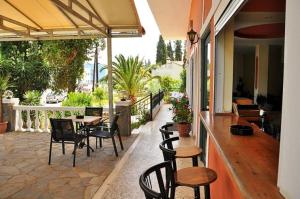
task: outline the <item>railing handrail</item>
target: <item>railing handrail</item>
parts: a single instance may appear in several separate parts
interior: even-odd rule
[[[14,105],[13,108],[15,110],[39,110],[43,111],[47,110],[52,111],[71,111],[75,110],[84,111],[85,109],[85,107],[79,107],[63,106],[40,106],[24,105]],[[108,111],[108,109],[107,107],[103,107],[103,111]]]
[[[142,101],[143,101],[151,96],[151,94],[148,94],[148,95],[137,101],[130,105],[133,106]]]

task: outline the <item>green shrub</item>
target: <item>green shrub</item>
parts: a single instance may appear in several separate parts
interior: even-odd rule
[[[87,106],[91,106],[92,102],[92,95],[87,93],[81,92],[70,92],[67,97],[62,103],[62,106],[77,106],[82,107]]]
[[[24,105],[35,106],[40,105],[41,97],[41,92],[34,90],[30,91],[28,91],[24,94],[23,98],[24,96],[24,101],[21,103]]]
[[[97,87],[92,94],[93,98],[93,104],[97,105],[101,105],[100,106],[104,104],[105,100],[109,99],[108,98],[108,94],[106,89],[102,87]]]

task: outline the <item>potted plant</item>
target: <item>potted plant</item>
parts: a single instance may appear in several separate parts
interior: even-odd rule
[[[7,121],[2,121],[4,120],[3,115],[3,105],[2,100],[4,93],[7,89],[9,85],[8,86],[9,77],[7,76],[0,75],[0,134],[4,133],[5,131],[6,133],[7,125]]]
[[[173,120],[176,124],[178,132],[180,137],[185,137],[189,136],[190,128],[191,130],[192,116],[192,111],[190,106],[188,97],[184,95],[183,97],[176,99],[172,99],[171,101],[173,113]]]

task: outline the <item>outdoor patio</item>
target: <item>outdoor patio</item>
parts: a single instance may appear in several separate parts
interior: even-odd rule
[[[163,157],[158,146],[161,141],[161,136],[158,130],[161,125],[171,121],[171,111],[169,111],[169,105],[162,105],[158,114],[153,121],[146,124],[139,129],[140,133],[127,137],[123,137],[124,145],[125,150],[119,153],[119,158],[115,157],[112,145],[110,140],[104,141],[102,149],[98,149],[88,157],[86,155],[86,148],[79,149],[77,155],[75,168],[72,167],[72,145],[67,146],[66,155],[62,155],[61,144],[53,144],[53,154],[52,164],[48,166],[48,158],[50,134],[44,133],[37,133],[19,132],[7,133],[0,136],[0,198],[26,198],[30,199],[39,198],[84,198],[137,199],[144,198],[143,193],[139,186],[138,182],[139,176],[144,170],[153,165],[163,161]],[[176,192],[176,198],[193,198],[193,190],[188,188],[179,187]],[[189,145],[193,143],[193,137],[180,139],[179,145]],[[189,166],[193,163],[187,159],[182,159],[177,162],[179,167]],[[91,138],[91,146],[95,146],[95,139]],[[120,151],[119,144],[117,149]]]
[[[111,143],[111,139],[104,140],[102,149],[95,149],[95,138],[90,138],[91,145],[96,151],[91,153],[91,157],[87,157],[85,147],[77,150],[76,161],[76,167],[72,168],[72,155],[73,145],[66,145],[66,155],[62,154],[61,144],[53,144],[52,158],[51,165],[48,165],[48,161],[50,134],[46,133],[12,132],[0,136],[0,198],[20,198],[24,199],[45,198],[91,198],[114,168],[129,147],[137,137],[136,133],[129,137],[123,137],[124,151],[121,151],[117,141],[119,157],[116,157]]]

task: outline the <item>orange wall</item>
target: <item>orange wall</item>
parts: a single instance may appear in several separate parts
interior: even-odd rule
[[[212,169],[217,173],[218,177],[216,181],[210,185],[210,187],[211,199],[241,199],[244,197],[242,197],[238,188],[232,176],[224,162],[224,158],[220,156],[219,152],[216,148],[214,141],[210,138],[209,139],[208,160],[208,167]]]
[[[207,17],[212,5],[212,0],[204,0],[204,14],[203,12],[204,16],[204,22]]]
[[[199,33],[200,29],[201,31],[202,23],[202,18],[201,16],[203,7],[202,9],[203,2],[202,4],[202,1],[204,0],[192,0],[191,8],[190,13],[189,19],[192,20],[193,20],[193,29],[197,32]]]

